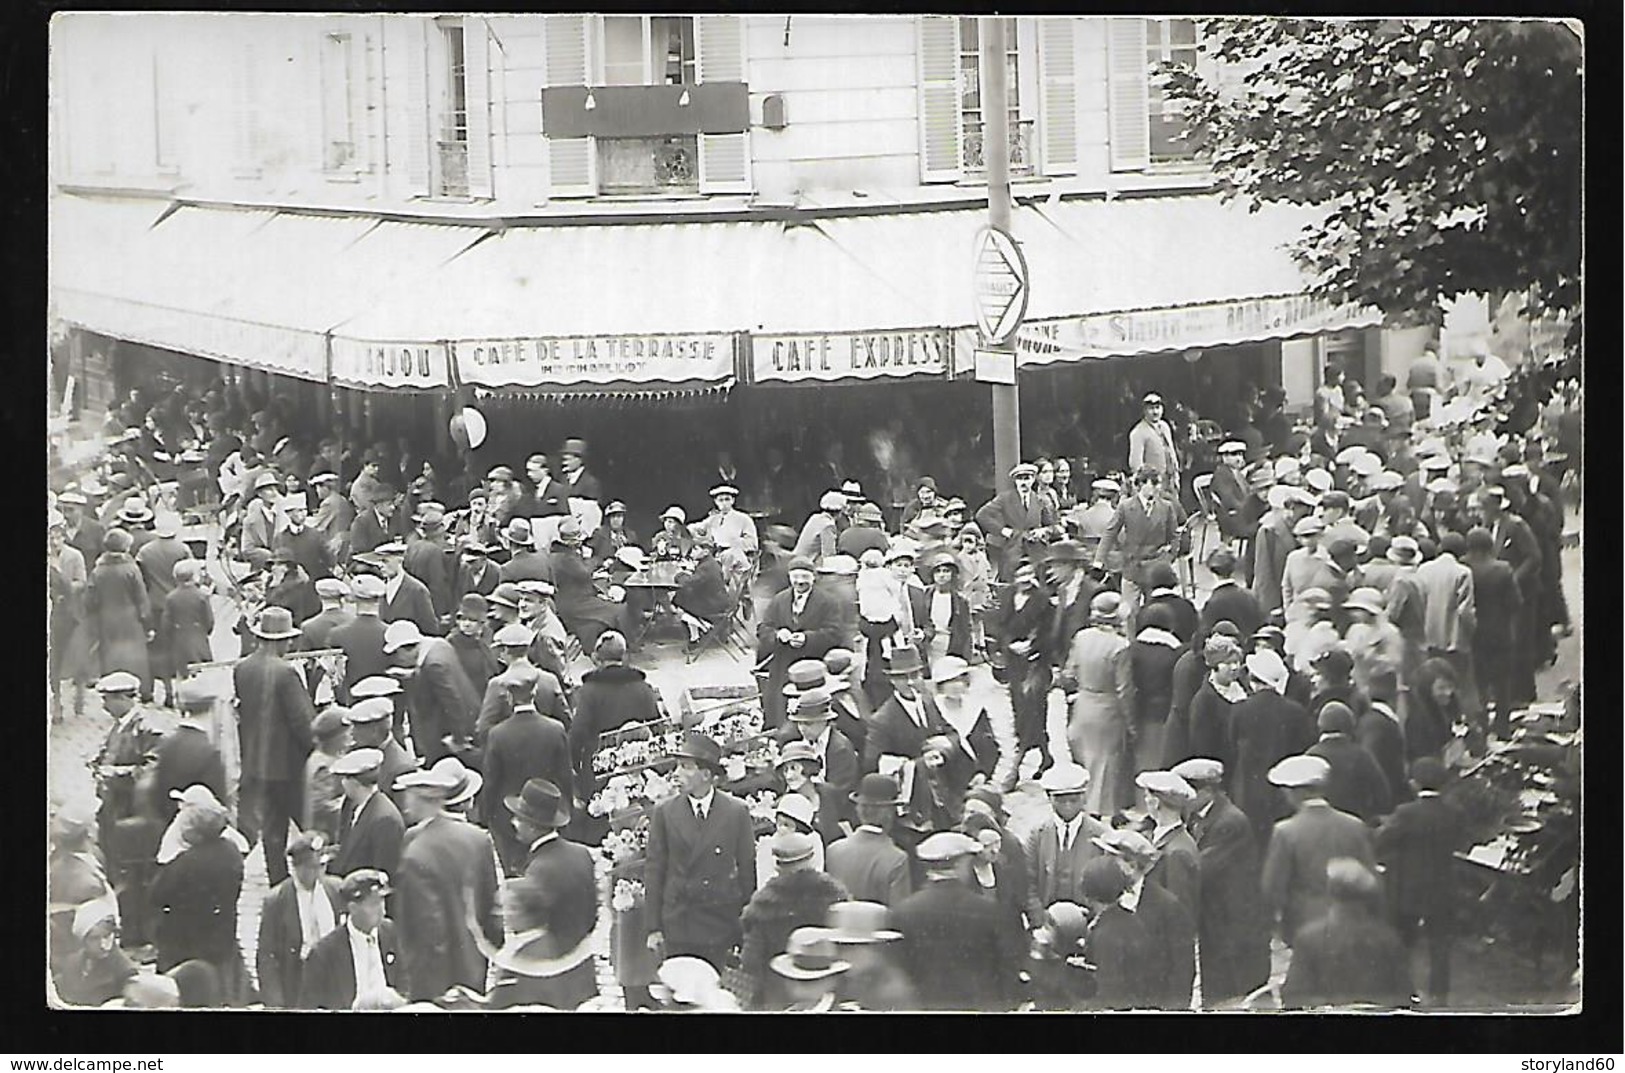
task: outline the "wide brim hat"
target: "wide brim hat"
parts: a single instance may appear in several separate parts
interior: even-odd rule
[[[818,941],[797,947],[772,957],[770,966],[774,972],[789,979],[808,981],[823,979],[846,972],[851,964],[834,956],[834,946],[827,936]]]
[[[557,531],[557,538],[560,542],[569,544],[578,543],[585,539],[585,534],[581,524],[572,517],[561,522]]]
[[[913,646],[900,646],[895,648],[885,661],[884,673],[888,675],[917,674],[925,670],[919,653]]]
[[[938,685],[967,676],[970,670],[969,663],[962,658],[949,655],[935,662],[931,671],[931,681],[933,685]]]
[[[934,574],[939,567],[948,567],[957,575],[960,571],[960,562],[953,552],[944,550],[931,555],[927,560],[926,565],[928,572]]]
[[[523,519],[512,519],[508,524],[503,534],[509,543],[521,546],[528,546],[532,544],[534,539],[529,523]]]
[[[275,473],[269,472],[262,472],[256,478],[253,484],[253,491],[257,493],[262,490],[269,487],[275,487],[280,488],[281,482]]]
[[[902,939],[902,932],[883,926],[889,922],[889,910],[884,904],[875,902],[848,901],[831,904],[826,918],[828,938],[838,945],[865,945]]]
[[[790,762],[799,762],[811,764],[822,769],[822,761],[809,743],[804,741],[794,741],[787,744],[781,749],[777,760],[774,765],[776,769],[781,767]]]
[[[546,779],[530,779],[522,786],[520,794],[504,796],[503,804],[515,816],[541,826],[560,828],[570,821],[570,808],[558,787]]]
[[[300,630],[293,624],[291,612],[287,609],[274,605],[264,608],[256,619],[251,623],[250,628],[255,635],[265,640],[285,640],[300,636]]]
[[[1052,563],[1080,563],[1088,561],[1088,555],[1085,548],[1078,542],[1071,540],[1062,540],[1050,545],[1046,550],[1045,555],[1046,561]]]
[[[721,747],[716,741],[701,733],[691,731],[685,736],[681,746],[669,754],[673,758],[687,758],[706,765],[716,771],[720,771],[724,769]]]
[[[1027,462],[1022,462],[1012,467],[1008,474],[1012,479],[1023,476],[1031,476],[1036,477],[1038,471],[1037,466]]]
[[[117,516],[121,521],[136,523],[151,521],[154,517],[153,510],[143,502],[127,502],[118,511]]]

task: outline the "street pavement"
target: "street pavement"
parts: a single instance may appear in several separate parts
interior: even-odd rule
[[[53,810],[69,802],[95,807],[95,792],[89,766],[99,751],[112,724],[94,693],[88,694],[82,714],[68,710],[63,722],[52,726],[49,742],[49,794]],[[751,680],[751,661],[732,650],[710,649],[692,663],[685,662],[680,645],[648,640],[630,662],[646,672],[670,711],[677,712],[680,693],[689,686],[746,683]],[[1567,683],[1579,680],[1583,617],[1580,544],[1563,551],[1564,584],[1573,623],[1573,635],[1559,641],[1557,662],[1538,677],[1540,698],[1557,699]],[[257,845],[247,859],[238,916],[238,932],[246,965],[253,974],[261,904],[269,891],[262,851]],[[602,997],[596,1008],[624,1009],[610,960],[610,923],[607,865],[600,864],[600,924],[595,937],[598,975]],[[1035,753],[1019,773],[1023,778],[1007,801],[1011,830],[1021,837],[1035,828],[1048,813],[1047,799],[1030,777],[1038,761]],[[216,596],[216,630],[212,639],[217,659],[234,659],[238,651],[235,605]],[[1058,692],[1051,695],[1047,728],[1053,756],[1066,757],[1065,704]],[[1014,759],[1014,731],[1006,707],[1002,717],[994,720],[993,732],[1001,748],[1001,774]],[[1287,952],[1277,941],[1273,954],[1272,982],[1278,985],[1285,975]],[[997,689],[986,665],[973,668],[973,687]],[[1203,595],[1212,587],[1205,568],[1199,568],[1194,583]],[[1567,527],[1571,533],[1581,533],[1583,514],[1571,513]],[[577,671],[589,669],[590,664],[583,658]]]

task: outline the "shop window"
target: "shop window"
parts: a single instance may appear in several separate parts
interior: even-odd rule
[[[601,192],[607,194],[695,193],[699,190],[697,136],[688,135],[651,138],[598,138],[598,171]]]
[[[468,164],[469,142],[467,75],[464,28],[461,19],[437,23],[441,38],[444,75],[436,131],[435,180],[436,194],[446,197],[464,197],[469,195],[469,171]]]
[[[697,85],[697,54],[694,18],[661,16],[603,16],[603,85]]]

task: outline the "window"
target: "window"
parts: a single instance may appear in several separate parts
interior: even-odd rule
[[[323,154],[323,169],[328,172],[350,172],[359,169],[358,132],[354,104],[355,73],[353,67],[352,37],[348,34],[336,33],[323,35],[321,47]]]
[[[959,17],[959,108],[963,165],[967,172],[980,172],[985,169],[983,123],[980,78],[979,17]],[[1019,53],[1017,24],[1015,18],[1004,18],[1006,58],[1006,75],[1010,165],[1012,173],[1023,173],[1032,171],[1030,136],[1031,121],[1021,120]]]
[[[692,85],[697,83],[695,28],[694,17],[640,16],[604,16],[603,21],[603,85]]]
[[[1180,105],[1166,97],[1159,76],[1160,64],[1169,63],[1194,69],[1197,64],[1196,29],[1192,19],[1146,19],[1145,23],[1148,82],[1147,99],[1151,164],[1186,161],[1194,158],[1196,146],[1184,137],[1186,121]]]
[[[440,196],[463,197],[469,195],[468,154],[469,138],[466,63],[464,29],[461,20],[438,23],[441,39],[445,75],[441,97],[437,130],[436,191]]]
[[[606,194],[698,193],[698,138],[692,134],[649,138],[607,138],[599,140],[599,171],[601,191]]]

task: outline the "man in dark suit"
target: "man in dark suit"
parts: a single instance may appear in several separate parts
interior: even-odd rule
[[[360,557],[389,542],[398,495],[391,487],[379,485],[371,490],[366,508],[360,508],[349,530],[348,546],[352,565]]]
[[[1333,700],[1322,705],[1317,721],[1321,734],[1316,744],[1307,750],[1307,754],[1324,759],[1332,769],[1325,787],[1326,798],[1333,808],[1356,816],[1372,825],[1390,810],[1393,793],[1375,759],[1354,737],[1356,719],[1351,709],[1340,701]]]
[[[758,625],[757,665],[768,664],[768,676],[763,700],[768,729],[776,729],[786,721],[783,691],[790,663],[803,659],[820,659],[843,640],[840,634],[840,609],[831,596],[814,589],[816,574],[811,560],[797,557],[788,564],[789,588],[772,598]]]
[[[947,831],[934,834],[920,843],[917,853],[928,872],[925,886],[893,907],[892,923],[902,934],[898,955],[925,1009],[979,1011],[1011,1010],[1019,999],[1019,973],[1027,951],[1026,937],[992,900],[972,889],[972,863],[979,843],[960,832]]]
[[[1052,503],[1048,497],[1038,493],[1034,486],[1038,471],[1034,464],[1022,461],[1011,469],[1010,474],[1014,487],[997,495],[976,511],[975,520],[985,535],[989,553],[1001,582],[1010,581],[1021,558],[1038,558],[1044,545],[1065,535]]]
[[[517,874],[524,866],[527,841],[510,821],[510,811],[502,802],[517,797],[530,780],[542,780],[560,789],[566,801],[573,800],[573,780],[570,751],[564,726],[558,720],[539,714],[535,704],[535,689],[541,673],[528,665],[503,676],[512,704],[512,714],[491,730],[485,744],[483,770],[487,788],[480,797],[479,812],[482,823],[490,832],[507,875]]]
[[[341,702],[348,704],[352,702],[351,688],[362,679],[384,675],[390,662],[382,650],[386,626],[379,613],[385,587],[383,580],[375,575],[363,574],[354,578],[351,589],[356,617],[332,628],[328,642],[343,651],[345,656],[345,674],[339,693]]]
[[[509,885],[507,929],[511,934],[540,929],[542,936],[516,951],[516,959],[560,962],[577,961],[573,967],[553,966],[549,975],[528,975],[504,965],[492,991],[493,1005],[538,1004],[571,1011],[599,993],[590,941],[597,924],[599,906],[593,859],[588,848],[560,837],[559,831],[570,819],[569,795],[547,779],[529,779],[519,793],[500,798],[512,818],[512,828],[527,849],[521,877]]]
[[[334,631],[356,619],[356,614],[344,607],[344,600],[351,588],[345,581],[330,577],[317,580],[314,587],[321,604],[321,610],[301,624],[300,630],[301,636],[296,645],[296,651],[312,651],[331,647]]]
[[[386,625],[399,621],[411,621],[425,636],[437,636],[443,632],[429,590],[423,583],[404,570],[405,544],[389,543],[376,549],[360,561],[378,568],[385,581],[385,593],[380,605],[380,617]]]
[[[502,535],[512,550],[509,559],[501,565],[499,572],[500,583],[517,583],[521,581],[534,581],[555,582],[550,553],[537,550],[533,531],[527,517],[521,516],[509,521]]]
[[[376,870],[364,869],[348,874],[340,885],[340,899],[346,907],[345,923],[327,934],[310,952],[304,967],[300,1005],[306,1008],[346,1010],[357,1009],[380,1010],[399,1008],[415,990],[394,923],[385,918],[385,896],[391,893],[388,876]]]
[[[185,682],[177,687],[176,704],[179,710],[179,720],[174,730],[162,738],[157,747],[157,759],[151,784],[153,810],[165,824],[174,818],[178,807],[170,792],[196,784],[207,786],[219,800],[226,801],[227,774],[221,753],[210,739],[207,723],[215,703],[216,697],[198,682]]]
[[[462,781],[443,769],[411,772],[397,780],[396,786],[405,792],[406,818],[412,825],[406,839],[396,881],[396,909],[413,1000],[432,1000],[457,984],[484,992],[488,962],[470,931],[471,920],[493,947],[502,944],[502,927],[497,902],[500,868],[488,833],[447,809],[448,799],[462,790]]]
[[[1055,602],[1052,626],[1041,647],[1050,654],[1054,665],[1065,665],[1074,636],[1090,623],[1090,603],[1103,586],[1087,574],[1087,554],[1082,545],[1070,540],[1062,540],[1047,548],[1046,559],[1050,586],[1055,595]]]
[[[424,636],[411,621],[392,622],[387,629],[384,645],[385,654],[405,661],[411,669],[404,682],[414,743],[424,762],[431,763],[450,754],[473,734],[481,700],[463,669],[455,650],[445,638]]]
[[[1459,807],[1441,794],[1449,774],[1440,759],[1424,756],[1413,763],[1411,779],[1417,799],[1399,806],[1376,833],[1376,852],[1387,871],[1393,916],[1400,935],[1408,948],[1414,949],[1417,937],[1426,938],[1429,958],[1428,999],[1441,1005],[1449,995],[1451,950],[1456,932],[1457,898],[1452,880],[1455,854],[1465,840],[1466,817]]]
[[[1209,554],[1207,564],[1215,579],[1214,587],[1200,612],[1199,625],[1201,630],[1210,631],[1215,624],[1221,621],[1231,621],[1243,637],[1250,637],[1266,620],[1256,597],[1246,588],[1236,582],[1233,577],[1237,561],[1236,555],[1228,548],[1221,546]]]
[[[1024,847],[1026,859],[1029,863],[1029,888],[1025,907],[1028,920],[1035,926],[1044,920],[1047,907],[1057,902],[1082,903],[1081,879],[1084,866],[1102,852],[1093,840],[1107,832],[1107,825],[1085,812],[1085,795],[1089,782],[1088,771],[1076,763],[1062,762],[1048,769],[1040,778],[1040,784],[1048,795],[1051,812],[1030,835]]]
[[[1250,561],[1250,541],[1257,528],[1263,505],[1254,493],[1244,475],[1247,445],[1238,439],[1221,444],[1210,490],[1221,535],[1226,542],[1233,542],[1239,550],[1241,561]]]
[[[945,734],[950,730],[929,694],[918,687],[924,669],[917,651],[910,647],[895,647],[884,669],[893,694],[874,714],[865,745],[863,771],[872,772],[880,769],[883,756],[893,758],[892,762],[919,759],[928,738]]]
[[[826,871],[846,887],[853,900],[878,903],[895,907],[913,891],[909,854],[897,846],[890,832],[898,817],[898,810],[904,802],[897,780],[887,775],[869,774],[863,777],[858,791],[849,796],[855,807],[858,825],[851,835],[831,843],[826,853]]]
[[[997,637],[1014,714],[1016,745],[1016,771],[1031,748],[1040,750],[1040,774],[1056,762],[1050,751],[1046,726],[1048,695],[1053,678],[1052,661],[1057,658],[1050,648],[1054,603],[1040,583],[1036,567],[1028,561],[1017,566],[1012,584],[999,596],[989,629]]]
[[[601,501],[602,489],[598,479],[585,468],[586,442],[578,438],[565,439],[560,454],[562,479],[558,483],[567,498],[577,498],[591,500],[595,502]]]
[[[1380,886],[1368,860],[1337,857],[1329,860],[1318,884],[1326,891],[1326,910],[1297,931],[1293,939],[1291,963],[1280,993],[1284,1008],[1361,1005],[1395,1008],[1408,1006],[1412,994],[1407,952],[1392,928],[1375,914],[1375,907],[1380,898]]]
[[[1195,981],[1197,924],[1176,895],[1150,878],[1163,854],[1149,839],[1131,828],[1111,829],[1095,839],[1095,844],[1126,871],[1130,884],[1122,904],[1137,916],[1151,940],[1143,968],[1144,1005],[1167,1010],[1189,1010]],[[1086,864],[1085,873],[1094,867]]]
[[[1283,794],[1268,780],[1268,773],[1278,761],[1299,753],[1316,743],[1316,723],[1301,704],[1286,694],[1291,673],[1282,659],[1273,649],[1265,649],[1246,656],[1246,668],[1252,693],[1231,712],[1231,730],[1235,767],[1230,773],[1231,798],[1251,822],[1258,845],[1266,846],[1274,824],[1290,815],[1290,807]]]
[[[377,788],[385,755],[376,748],[358,747],[338,758],[331,767],[332,773],[339,777],[345,799],[340,812],[337,849],[329,865],[330,873],[341,877],[362,868],[391,873],[398,868],[405,836],[405,823],[394,802]]]
[[[424,501],[413,516],[414,531],[407,541],[402,560],[403,571],[423,584],[427,590],[436,619],[441,622],[449,621],[455,609],[456,599],[454,595],[455,563],[446,539],[445,526],[445,507],[438,502]]]
[[[1522,597],[1511,564],[1497,558],[1493,535],[1487,528],[1475,527],[1466,534],[1466,562],[1472,574],[1476,621],[1472,644],[1473,667],[1478,679],[1480,699],[1492,709],[1489,732],[1504,738],[1510,726],[1510,713],[1513,707],[1512,670],[1518,660],[1526,657],[1518,652],[1519,625],[1524,621]]]
[[[268,880],[274,885],[287,877],[286,848],[289,822],[301,812],[304,762],[315,744],[311,728],[316,714],[304,681],[286,657],[293,639],[299,636],[289,612],[282,607],[266,606],[250,628],[261,643],[254,653],[235,664],[233,675],[238,712],[242,765],[242,805],[246,805],[245,834],[263,839]]]
[[[741,802],[715,787],[722,774],[721,750],[717,743],[697,732],[689,732],[680,751],[675,776],[682,793],[658,806],[652,814],[645,872],[646,902],[645,914],[650,930],[647,946],[660,957],[693,956],[702,958],[720,970],[726,966],[729,951],[741,942],[741,912],[756,889],[755,845],[748,811]]]
[[[1334,809],[1324,796],[1332,767],[1320,757],[1301,755],[1286,758],[1269,771],[1270,782],[1283,788],[1296,811],[1293,816],[1276,824],[1268,844],[1262,878],[1263,898],[1272,922],[1279,920],[1281,936],[1289,942],[1304,925],[1322,917],[1329,906],[1325,868],[1332,859],[1346,856],[1374,868],[1375,862],[1370,831],[1359,818]]]
[[[1172,496],[1176,490],[1162,493],[1159,473],[1143,466],[1132,478],[1133,494],[1122,501],[1107,528],[1096,556],[1096,568],[1102,568],[1115,552],[1121,554],[1123,585],[1123,593],[1131,612],[1139,606],[1143,591],[1150,590],[1145,575],[1146,567],[1154,563],[1170,563],[1176,552],[1183,515]]]
[[[1195,789],[1197,796],[1186,826],[1197,843],[1200,861],[1201,899],[1197,923],[1203,1005],[1209,1009],[1251,992],[1266,983],[1270,969],[1268,928],[1262,910],[1259,851],[1250,822],[1223,791],[1224,765],[1212,758],[1191,758],[1171,769]]]
[[[525,471],[529,486],[514,503],[513,516],[524,518],[564,516],[571,513],[568,500],[572,493],[570,487],[553,477],[547,455],[533,454],[526,460]]]
[[[262,906],[256,953],[256,976],[262,1001],[268,1008],[301,1009],[301,985],[304,959],[322,938],[336,928],[343,909],[338,878],[323,874],[323,857],[329,845],[319,832],[305,832],[290,842],[287,853],[292,874],[269,891]]]

